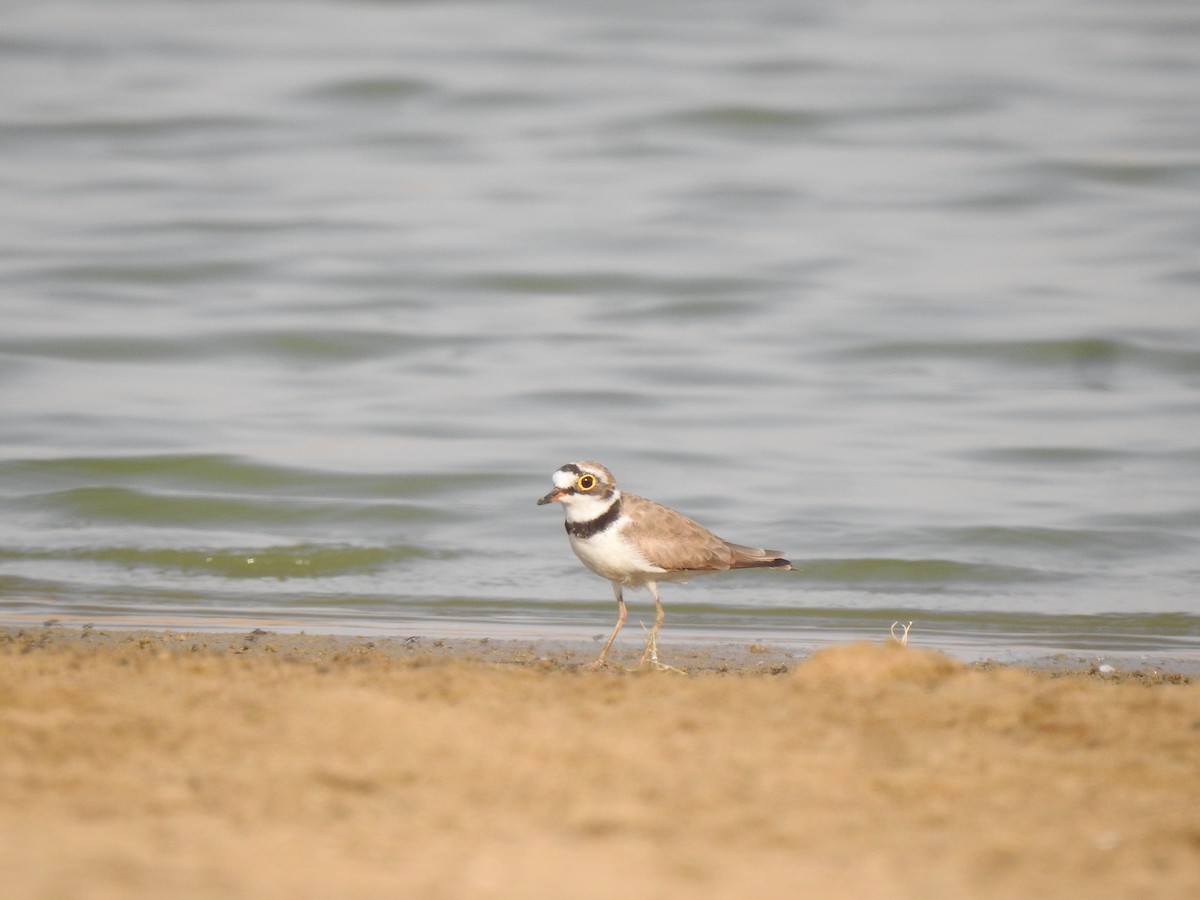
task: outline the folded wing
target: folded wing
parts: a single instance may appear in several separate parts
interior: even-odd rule
[[[625,529],[626,536],[638,545],[649,562],[668,571],[719,571],[737,568],[765,567],[791,569],[790,563],[782,557],[780,552],[729,543],[680,513],[635,495],[624,493],[622,497],[622,510],[630,520]]]

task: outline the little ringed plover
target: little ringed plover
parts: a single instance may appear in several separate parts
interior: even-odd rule
[[[539,506],[556,501],[564,506],[566,528],[572,550],[588,569],[611,581],[618,608],[616,625],[591,667],[604,666],[604,659],[626,619],[626,608],[622,592],[623,586],[647,586],[655,602],[655,621],[641,662],[656,661],[656,636],[664,617],[657,587],[659,581],[683,582],[698,574],[745,568],[769,568],[787,570],[793,568],[779,551],[747,547],[725,541],[681,513],[619,489],[610,471],[595,461],[579,461],[565,464],[553,474],[553,489],[537,501]]]

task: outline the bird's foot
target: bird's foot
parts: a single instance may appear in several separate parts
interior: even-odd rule
[[[683,670],[660,662],[657,656],[656,631],[650,631],[645,648],[638,667],[640,669],[649,669],[662,672],[674,672],[680,674],[688,674]]]
[[[639,662],[639,668],[644,667],[649,663],[653,665],[658,665],[656,637],[656,632],[646,630],[643,624],[643,629],[647,634],[647,638],[643,653]]]
[[[661,672],[669,672],[687,676],[687,671],[681,669],[655,660],[642,664],[642,668],[647,668],[654,671]]]

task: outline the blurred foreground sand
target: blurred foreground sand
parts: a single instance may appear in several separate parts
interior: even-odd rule
[[[1200,897],[1200,685],[1183,678],[1047,673],[1002,667],[968,668],[941,654],[890,645],[849,645],[822,650],[793,668],[759,647],[713,663],[699,651],[674,662],[694,674],[579,671],[573,664],[592,649],[470,642],[411,644],[307,636],[94,632],[50,628],[0,629],[0,873],[6,897],[794,897]]]

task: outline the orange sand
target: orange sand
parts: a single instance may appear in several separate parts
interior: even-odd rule
[[[1055,675],[1005,668],[970,669],[941,654],[887,645],[848,645],[821,651],[793,668],[775,661],[691,674],[578,671],[562,652],[548,658],[525,646],[378,646],[367,640],[265,635],[242,637],[0,629],[0,881],[8,898],[309,897],[1017,897],[1200,898],[1200,686],[1184,679]]]

